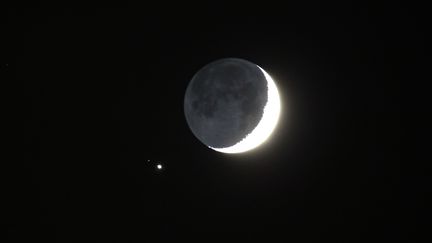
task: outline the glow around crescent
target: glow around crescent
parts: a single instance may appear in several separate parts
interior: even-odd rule
[[[253,149],[257,147],[268,139],[274,130],[278,122],[280,114],[281,107],[279,93],[277,87],[275,83],[269,74],[264,70],[258,66],[263,73],[267,81],[268,99],[263,111],[263,115],[260,121],[253,131],[240,141],[236,144],[232,146],[223,148],[217,148],[209,147],[219,152],[228,153],[240,153],[248,151]]]

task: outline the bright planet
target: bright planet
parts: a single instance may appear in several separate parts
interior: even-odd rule
[[[213,150],[224,153],[241,153],[254,149],[266,141],[274,130],[278,122],[281,108],[279,92],[274,81],[266,71],[257,65],[244,59],[234,58],[224,58],[207,64],[194,75],[187,88],[184,100],[184,112],[188,126],[197,139]]]

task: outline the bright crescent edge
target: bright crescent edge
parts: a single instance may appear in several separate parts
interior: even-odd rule
[[[219,152],[226,153],[242,153],[253,149],[264,143],[272,134],[279,120],[280,112],[281,108],[280,99],[279,93],[276,85],[274,81],[268,73],[263,69],[257,65],[263,73],[266,79],[267,83],[268,96],[268,100],[263,110],[263,115],[260,121],[256,127],[244,138],[233,146],[222,148],[208,147]]]

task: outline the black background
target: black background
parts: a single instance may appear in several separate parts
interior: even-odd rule
[[[4,213],[1,218],[5,231],[2,237],[11,242],[40,239],[48,241],[71,242],[86,240],[116,242],[199,238],[203,243],[216,236],[228,240],[234,234],[242,240],[261,238],[263,242],[325,240],[346,242],[371,240],[412,241],[423,228],[427,176],[409,168],[411,161],[402,159],[402,142],[407,131],[400,120],[408,109],[404,99],[411,80],[420,78],[412,70],[422,65],[420,57],[425,47],[423,16],[416,11],[416,7],[399,4],[306,2],[278,5],[262,2],[234,5],[229,2],[212,2],[197,4],[130,5],[113,8],[74,6],[52,8],[43,5],[31,8],[7,8],[3,24],[1,75],[16,88],[6,105],[12,107],[15,129],[11,129],[19,149],[2,170]],[[184,93],[192,75],[207,63],[226,57],[244,58],[263,67],[277,83],[282,97],[282,115],[274,135],[262,146],[246,154],[226,155],[208,149],[195,138],[187,126],[183,112]],[[165,170],[155,170],[155,162],[162,162]]]

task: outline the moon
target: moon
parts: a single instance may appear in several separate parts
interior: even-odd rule
[[[279,92],[274,81],[266,71],[257,65],[244,59],[234,58],[224,58],[206,65],[195,74],[187,87],[184,100],[184,110],[186,121],[193,134],[206,146],[216,151],[224,153],[241,153],[252,150],[266,141],[273,132],[278,122],[281,108]]]

